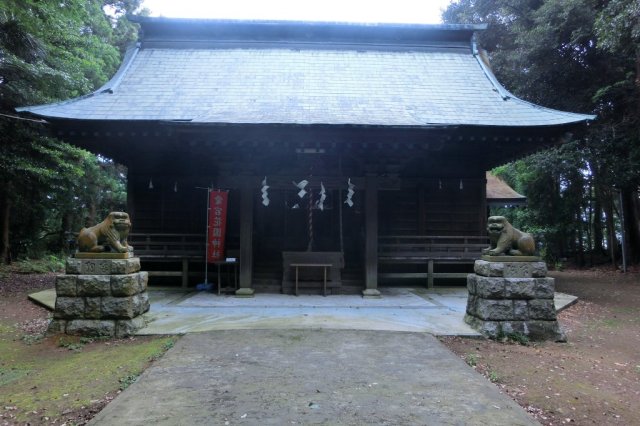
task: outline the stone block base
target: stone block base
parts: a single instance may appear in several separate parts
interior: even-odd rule
[[[465,321],[481,333],[491,338],[497,338],[511,334],[522,334],[533,340],[545,340],[566,341],[566,337],[558,324],[554,304],[555,284],[553,278],[546,277],[546,265],[542,262],[490,262],[483,260],[477,260],[475,266],[475,274],[470,274],[467,279],[468,299]]]
[[[139,258],[121,259],[74,259],[67,260],[66,274],[56,277],[56,302],[53,320],[48,328],[50,332],[97,337],[124,337],[132,335],[146,324],[141,315],[149,310],[150,304],[147,291],[148,273],[140,271]]]
[[[144,327],[146,324],[142,316],[129,320],[113,320],[107,319],[99,320],[77,319],[70,320],[58,319],[52,320],[47,331],[50,333],[58,333],[91,337],[111,337],[122,338],[134,335],[136,331]]]

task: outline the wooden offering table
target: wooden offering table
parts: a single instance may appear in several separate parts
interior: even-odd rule
[[[282,293],[286,293],[293,286],[294,294],[299,295],[299,281],[317,283],[322,282],[322,294],[326,296],[328,287],[332,289],[339,289],[341,285],[341,270],[344,266],[344,260],[342,252],[283,252],[283,268]]]
[[[222,290],[226,292],[231,291],[235,292],[239,288],[238,281],[239,261],[233,257],[233,260],[229,259],[218,261],[213,262],[217,269],[217,285],[218,295],[221,295]],[[226,285],[223,289],[222,284],[222,272],[223,266],[226,271]],[[231,273],[233,276],[233,286],[230,285],[231,281],[230,277]]]

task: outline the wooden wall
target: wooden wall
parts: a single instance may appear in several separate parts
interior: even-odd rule
[[[413,186],[408,185],[399,190],[380,191],[379,211],[380,219],[380,235],[482,235],[484,231],[484,224],[486,212],[485,189],[485,179],[481,178],[457,178],[427,179],[419,181]]]

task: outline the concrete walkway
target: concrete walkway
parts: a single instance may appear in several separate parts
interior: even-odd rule
[[[233,296],[218,296],[209,292],[199,292],[187,293],[156,290],[150,291],[151,309],[145,317],[149,324],[137,334],[178,334],[217,330],[260,329],[336,329],[422,332],[440,335],[478,336],[480,335],[463,321],[467,300],[467,287],[439,287],[435,289],[382,287],[382,299],[365,299],[358,295],[318,296],[299,296],[276,294],[258,294],[253,298],[237,298]],[[556,293],[555,301],[558,311],[576,300],[575,296]]]
[[[272,425],[295,424],[352,425],[525,425],[537,424],[514,402],[442,345],[433,335],[479,335],[463,322],[467,296],[466,287],[432,289],[414,288],[382,288],[383,299],[364,299],[359,296],[296,296],[261,293],[250,299],[220,296],[207,292],[184,292],[150,289],[151,311],[144,316],[150,323],[138,334],[185,334],[165,356],[145,371],[139,380],[123,392],[90,422],[94,425]],[[556,292],[555,303],[558,311],[575,302],[576,297]],[[56,293],[42,292],[30,296],[35,302],[53,306]]]
[[[144,372],[140,379],[123,392],[91,421],[91,425],[283,425],[287,424],[364,425],[536,425],[523,409],[427,333],[338,330],[236,330],[187,334],[161,359]]]

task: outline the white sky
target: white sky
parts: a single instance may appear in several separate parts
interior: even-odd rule
[[[148,8],[153,16],[192,18],[286,20],[361,22],[413,23],[441,23],[441,13],[452,0],[288,0],[144,0],[143,7]]]

